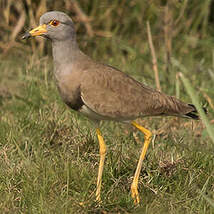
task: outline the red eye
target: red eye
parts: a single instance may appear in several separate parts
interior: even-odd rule
[[[54,26],[54,27],[58,26],[60,22],[57,20],[52,20],[50,23],[50,25]]]

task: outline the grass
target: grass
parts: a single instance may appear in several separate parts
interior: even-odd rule
[[[96,180],[99,156],[99,150],[94,127],[87,119],[69,110],[62,102],[59,96],[51,74],[52,67],[50,58],[33,56],[17,61],[12,58],[8,58],[1,63],[2,74],[1,79],[0,145],[0,213],[7,213],[150,213],[213,213],[214,209],[209,200],[213,200],[214,183],[213,170],[214,161],[211,142],[202,122],[173,118],[149,118],[138,121],[156,134],[150,147],[140,176],[139,189],[142,203],[138,207],[134,207],[130,192],[130,187],[138,159],[143,140],[143,135],[127,125],[110,122],[103,122],[101,129],[108,146],[108,152],[104,170],[102,192],[102,204],[95,203]]]
[[[82,50],[97,60],[112,65],[131,75],[136,79],[155,88],[150,50],[148,44],[145,24],[148,19],[151,25],[152,37],[158,61],[159,76],[162,90],[168,94],[177,96],[189,103],[193,102],[200,111],[200,105],[205,101],[209,103],[207,119],[203,114],[201,122],[170,117],[166,118],[149,118],[139,119],[138,122],[153,132],[154,136],[143,164],[139,182],[139,190],[141,201],[140,206],[134,206],[130,191],[130,187],[139,157],[144,137],[140,132],[126,124],[110,122],[101,122],[101,130],[108,147],[107,155],[104,170],[101,196],[102,204],[95,203],[96,180],[99,161],[99,150],[94,125],[84,117],[68,109],[59,97],[52,73],[53,66],[51,57],[50,44],[45,45],[43,54],[39,53],[37,46],[40,42],[31,40],[27,43],[16,41],[18,45],[0,55],[0,209],[0,213],[131,213],[210,214],[214,213],[214,167],[212,132],[213,128],[214,108],[213,102],[214,92],[214,57],[212,31],[209,26],[209,1],[191,4],[187,1],[174,1],[169,6],[169,23],[174,23],[168,33],[173,32],[172,49],[166,50],[165,41],[164,27],[171,27],[165,23],[163,9],[164,3],[159,0],[148,5],[146,1],[126,1],[104,1],[100,6],[99,1],[79,1],[82,9],[92,19],[90,23],[95,33],[94,37],[88,38],[84,23],[78,21],[78,16],[73,16],[78,33],[78,40]],[[18,1],[11,4],[12,10],[6,10],[6,3],[1,5],[9,15],[4,17],[13,17],[9,22],[16,26],[16,13],[23,12],[21,3]],[[0,45],[2,50],[13,28],[13,26],[1,28],[2,41]],[[165,51],[169,51],[174,60],[166,70]],[[65,7],[64,2],[54,1],[50,9],[60,10]],[[34,11],[41,1],[36,1],[31,5]],[[30,13],[25,13],[29,20],[32,18]],[[112,37],[99,36],[108,34]],[[32,28],[27,20],[28,28]],[[25,4],[25,9],[30,5]],[[68,6],[70,1],[66,1]]]

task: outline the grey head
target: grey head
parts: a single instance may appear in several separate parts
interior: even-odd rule
[[[76,36],[72,19],[69,16],[62,12],[58,11],[49,11],[51,12],[47,12],[40,17],[40,25],[32,30],[24,34],[23,39],[30,38],[28,37],[35,36],[41,36],[46,37],[52,40],[53,41],[64,41],[69,39],[70,40],[75,40]]]

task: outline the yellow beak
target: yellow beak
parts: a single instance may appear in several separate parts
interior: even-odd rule
[[[31,36],[35,36],[44,35],[42,34],[47,33],[47,28],[46,24],[42,24],[44,25],[41,25],[35,28],[30,31],[29,32],[29,33]]]

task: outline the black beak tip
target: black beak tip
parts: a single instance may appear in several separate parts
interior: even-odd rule
[[[26,32],[22,37],[22,39],[27,39],[31,37],[31,34],[28,32]]]

